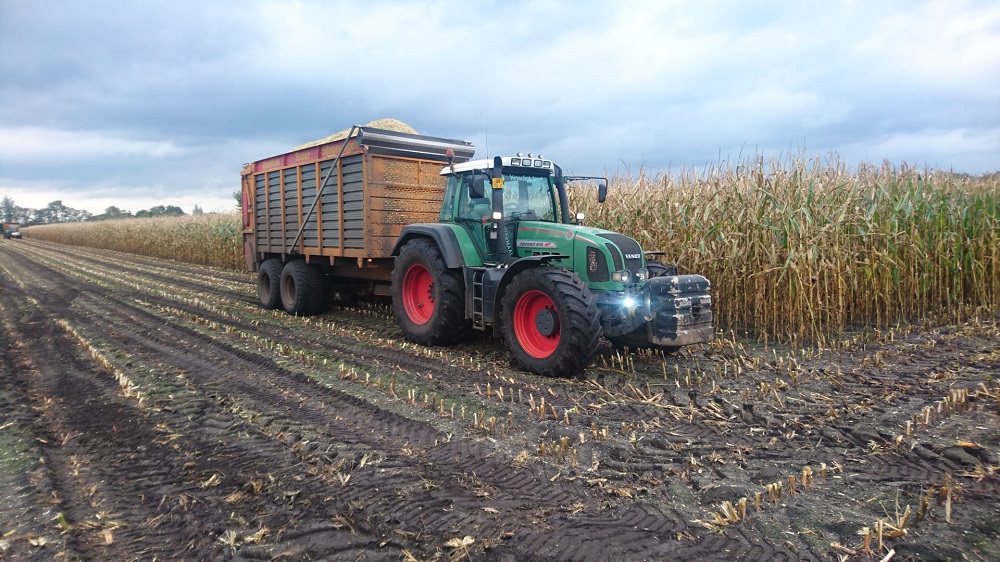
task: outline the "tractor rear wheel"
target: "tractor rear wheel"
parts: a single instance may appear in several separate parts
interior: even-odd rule
[[[600,312],[596,304],[596,298],[576,273],[568,270],[549,267],[536,267],[525,271],[511,281],[502,300],[503,335],[516,363],[525,370],[545,376],[571,376],[579,374],[589,365],[598,349],[601,331]]]
[[[464,284],[459,271],[448,269],[436,244],[427,239],[416,239],[405,244],[396,259],[392,275],[392,309],[398,325],[408,340],[427,346],[455,344],[466,336],[471,328],[465,316]]]
[[[263,308],[269,310],[275,309],[281,306],[280,288],[280,279],[282,272],[283,265],[279,259],[273,258],[265,261],[259,265],[257,287],[259,299]]]
[[[322,272],[315,266],[308,264],[302,260],[296,260],[286,263],[282,271],[280,281],[280,293],[282,306],[287,313],[302,316],[309,316],[323,312],[328,304],[328,300],[324,289],[325,285]]]

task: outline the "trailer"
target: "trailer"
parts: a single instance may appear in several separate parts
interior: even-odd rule
[[[437,221],[447,181],[440,173],[450,148],[458,161],[467,161],[475,152],[471,143],[355,126],[349,138],[261,160],[245,166],[242,175],[242,205],[244,233],[244,251],[248,268],[256,272],[267,259],[277,258],[284,262],[302,257],[307,264],[322,264],[325,273],[340,278],[340,284],[366,286],[375,294],[387,295],[393,262],[392,250],[406,224]],[[267,302],[274,309],[280,303]],[[291,312],[308,313],[305,309]]]

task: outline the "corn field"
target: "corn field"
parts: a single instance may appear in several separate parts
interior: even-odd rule
[[[242,232],[239,215],[235,213],[209,213],[198,215],[175,217],[140,218],[78,223],[64,223],[34,226],[25,229],[25,237],[50,241],[64,244],[90,247],[131,253],[201,265],[211,265],[236,269],[246,267],[242,249]]]
[[[783,341],[825,341],[843,331],[864,326],[880,328],[931,316],[952,316],[982,307],[997,311],[1000,300],[1000,175],[977,177],[889,165],[862,165],[852,172],[842,161],[790,157],[780,161],[757,157],[737,163],[712,165],[706,171],[613,176],[607,202],[599,206],[591,188],[578,187],[570,192],[573,210],[586,212],[588,224],[624,233],[637,239],[644,249],[665,251],[665,261],[676,262],[683,272],[703,274],[713,282],[713,306],[719,329]],[[236,213],[36,226],[24,229],[26,237],[238,269],[244,266],[239,218]]]
[[[704,171],[611,178],[607,203],[598,206],[592,190],[575,198],[576,210],[586,212],[589,223],[635,236],[644,249],[666,251],[666,260],[678,263],[683,272],[704,274],[713,282],[713,308],[720,328],[783,340],[807,339],[821,342],[843,330],[866,326],[883,327],[928,316],[951,315],[979,307],[997,311],[1000,300],[1000,175],[973,177],[904,167],[863,165],[853,173],[839,160],[794,158],[766,161],[760,157],[734,165],[715,165]]]

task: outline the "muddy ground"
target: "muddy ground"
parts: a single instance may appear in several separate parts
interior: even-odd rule
[[[251,275],[27,240],[0,243],[0,560],[883,560],[1000,560],[1000,332],[995,311],[960,323],[842,338],[831,350],[773,348],[730,335],[673,356],[621,355],[608,348],[580,380],[545,379],[512,369],[502,342],[478,338],[452,348],[425,348],[404,342],[385,305],[363,304],[306,320],[259,309]]]

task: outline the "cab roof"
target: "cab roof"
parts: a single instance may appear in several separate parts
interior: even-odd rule
[[[549,174],[554,173],[554,165],[551,160],[546,159],[540,156],[535,157],[530,154],[526,156],[521,155],[501,157],[504,167],[517,167],[532,168],[538,170],[548,170]],[[488,170],[493,168],[493,159],[480,159],[457,164],[452,168],[451,166],[446,166],[441,170],[441,175],[447,175],[453,172],[463,172],[475,170]]]

